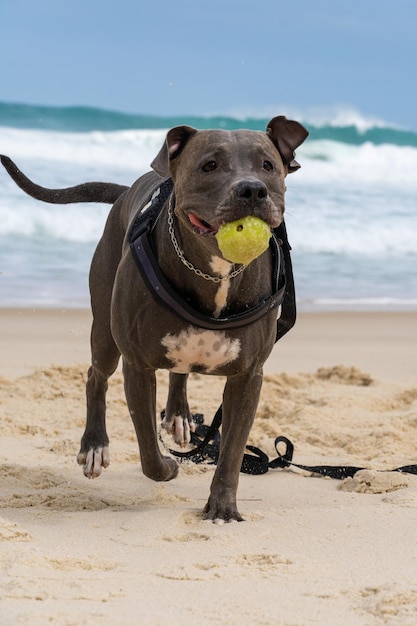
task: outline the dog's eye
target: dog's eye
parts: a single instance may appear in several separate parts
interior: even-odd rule
[[[269,172],[273,170],[274,169],[273,165],[270,161],[266,160],[263,163],[263,169]]]
[[[202,166],[202,170],[205,172],[210,172],[216,169],[217,167],[217,163],[214,161],[209,161]]]

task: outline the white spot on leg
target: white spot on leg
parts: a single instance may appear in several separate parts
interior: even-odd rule
[[[193,366],[203,367],[207,373],[213,372],[218,368],[231,362],[237,358],[240,352],[240,343],[239,339],[229,339],[224,331],[215,331],[198,329],[193,327],[190,327],[176,335],[167,334],[161,341],[162,345],[167,349],[167,357],[173,364],[172,371],[179,373],[187,373],[191,371]]]

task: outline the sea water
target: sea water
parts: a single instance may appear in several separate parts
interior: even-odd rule
[[[300,310],[417,310],[417,133],[346,113],[337,119],[301,120],[311,132],[309,138],[296,152],[302,168],[287,178],[286,221],[292,252],[298,304]],[[200,128],[249,129],[264,130],[268,119],[220,117],[195,117],[169,118],[134,115],[87,108],[54,108],[0,103],[0,153],[10,156],[28,177],[45,187],[58,188],[94,180],[108,181],[129,185],[146,171],[163,143],[167,129],[177,124],[188,124]],[[23,193],[1,168],[0,173],[0,306],[39,307],[85,307],[89,305],[88,272],[91,258],[104,226],[110,207],[102,204],[50,205],[35,200]]]

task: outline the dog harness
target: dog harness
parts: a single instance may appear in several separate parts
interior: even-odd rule
[[[273,274],[272,279],[273,293],[251,308],[231,315],[216,318],[196,309],[175,290],[161,270],[156,257],[152,239],[152,232],[161,213],[162,207],[173,191],[173,180],[167,177],[162,183],[150,200],[137,214],[129,233],[129,242],[135,261],[144,280],[156,299],[182,318],[199,327],[212,330],[236,328],[249,325],[274,309],[282,306],[281,317],[278,319],[276,341],[295,324],[295,298],[289,246],[284,223],[274,230],[269,243],[273,261]]]

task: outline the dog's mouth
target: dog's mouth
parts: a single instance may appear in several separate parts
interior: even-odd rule
[[[214,236],[218,230],[218,226],[214,226],[210,224],[201,218],[197,216],[197,214],[191,212],[187,214],[190,222],[198,234],[205,236]]]
[[[201,236],[208,237],[216,235],[219,229],[222,224],[226,223],[226,220],[222,220],[216,225],[211,224],[206,221],[193,212],[189,212],[187,215],[188,219],[192,226],[194,231],[198,233]],[[259,218],[264,220],[273,229],[281,223],[276,220],[271,220],[265,218],[267,217],[263,215],[263,216]],[[234,221],[234,219],[239,219],[239,217],[228,220],[227,221]]]

